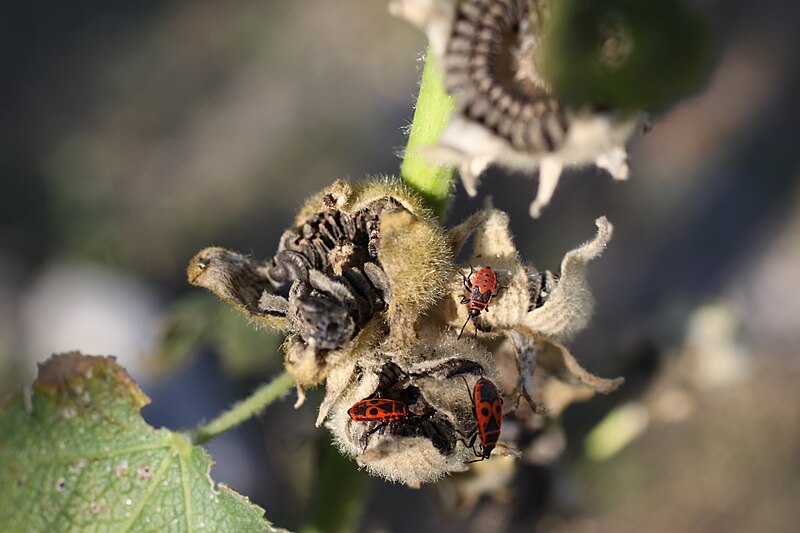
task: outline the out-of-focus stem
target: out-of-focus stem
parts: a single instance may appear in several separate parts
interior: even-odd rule
[[[358,530],[358,522],[365,504],[365,489],[369,480],[366,473],[357,469],[352,461],[339,453],[327,439],[321,445],[317,473],[316,492],[313,499],[309,522],[301,529],[301,533],[345,533]]]
[[[452,98],[445,92],[441,74],[434,56],[429,50],[427,54],[420,84],[420,88],[409,138],[400,172],[402,181],[424,197],[430,207],[441,219],[445,215],[454,185],[454,167],[431,165],[419,153],[420,148],[434,143],[438,140],[448,121],[454,107]]]

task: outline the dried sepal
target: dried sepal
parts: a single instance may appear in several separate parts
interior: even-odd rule
[[[597,390],[590,386],[572,382],[565,382],[558,379],[552,379],[540,371],[537,389],[542,405],[546,405],[546,413],[550,419],[557,419],[565,409],[570,405],[574,403],[580,403],[588,401],[597,394]],[[618,386],[623,382],[613,383]]]
[[[594,304],[586,276],[588,262],[602,254],[612,235],[613,227],[604,216],[595,220],[598,230],[594,239],[568,252],[562,261],[558,278],[548,271],[541,272],[520,262],[510,230],[508,216],[501,211],[489,209],[473,216],[452,230],[449,237],[451,244],[462,246],[471,235],[474,242],[469,264],[461,267],[450,282],[448,297],[437,305],[437,311],[443,321],[457,328],[467,319],[468,307],[460,302],[468,296],[464,281],[469,273],[485,265],[495,270],[498,278],[497,294],[490,304],[490,310],[474,320],[478,329],[488,334],[500,334],[508,330],[524,328],[532,334],[564,341],[585,328],[593,312]]]
[[[317,427],[321,426],[327,418],[331,409],[352,384],[358,362],[357,358],[350,358],[339,362],[341,363],[329,369],[325,384],[325,395],[319,407],[317,417],[315,423]]]
[[[535,337],[515,332],[509,332],[508,337],[516,352],[516,359],[518,371],[518,380],[515,392],[517,406],[523,397],[535,413],[557,418],[570,403],[589,400],[596,393],[607,394],[617,389],[625,380],[621,377],[609,379],[596,376],[582,367],[566,347],[552,339]]]
[[[515,349],[516,355],[515,360],[517,368],[518,379],[514,391],[516,397],[514,403],[518,408],[522,397],[526,400],[533,411],[537,414],[546,414],[547,411],[541,398],[537,398],[537,392],[539,388],[535,386],[534,381],[537,360],[536,359],[538,352],[538,345],[533,338],[515,331],[511,331],[506,334]]]
[[[475,320],[475,325],[485,332],[501,333],[520,324],[528,311],[530,297],[528,273],[529,269],[522,265],[510,232],[508,214],[495,209],[486,209],[471,216],[464,222],[451,230],[448,236],[449,241],[455,253],[459,253],[469,239],[473,239],[472,250],[468,264],[460,267],[451,278],[447,291],[447,296],[437,305],[436,312],[439,319],[459,329],[466,321],[469,307],[461,302],[468,294],[469,278],[475,271],[484,266],[492,268],[497,276],[497,294],[492,300],[488,311]]]
[[[472,238],[472,248],[468,264],[461,266],[451,279],[448,288],[448,296],[437,305],[437,312],[440,319],[454,327],[460,327],[466,322],[469,307],[461,302],[469,295],[470,275],[483,266],[492,268],[497,276],[496,296],[492,300],[488,311],[474,320],[475,327],[488,334],[499,334],[523,324],[531,307],[530,268],[525,266],[521,262],[509,228],[509,219],[507,213],[491,208],[475,213],[463,223],[452,229],[448,237],[455,253],[459,253],[467,241]]]
[[[604,216],[595,221],[598,230],[594,239],[566,254],[562,260],[559,281],[543,305],[530,311],[525,318],[524,326],[536,334],[562,341],[569,339],[587,325],[593,313],[594,303],[586,276],[588,263],[602,254],[611,238],[613,231],[613,227]]]
[[[490,210],[481,210],[471,215],[465,220],[456,226],[450,229],[447,236],[449,244],[452,250],[453,255],[459,255],[466,244],[479,228],[485,224],[486,218],[490,215]]]
[[[258,324],[284,330],[287,326],[286,313],[288,302],[285,298],[268,294],[273,288],[267,274],[267,267],[241,254],[218,247],[210,247],[202,250],[192,258],[187,269],[188,281],[193,285],[205,288],[221,299],[232,305]]]
[[[583,368],[565,346],[551,339],[547,339],[540,344],[537,356],[537,365],[550,375],[562,382],[587,387],[599,393],[606,394],[613,392],[624,382],[624,378],[620,377],[611,379],[598,377]],[[548,399],[544,398],[545,404]]]
[[[340,209],[347,212],[356,212],[371,205],[375,202],[390,199],[400,204],[404,209],[418,217],[434,221],[436,215],[426,206],[422,198],[396,179],[386,177],[369,179],[352,187],[352,192]]]
[[[389,481],[402,483],[411,488],[420,488],[421,484],[439,481],[449,473],[464,471],[467,467],[462,460],[448,457],[440,453],[428,438],[421,437],[404,437],[400,438],[378,438],[373,446],[358,457],[357,462],[371,473]]]
[[[384,325],[380,319],[376,319],[367,323],[352,339],[348,339],[342,346],[334,350],[320,350],[310,345],[298,334],[289,335],[284,342],[283,349],[285,353],[284,365],[286,369],[295,379],[299,386],[310,387],[323,383],[328,378],[331,371],[343,365],[347,368],[352,365],[352,361],[358,358],[381,338],[384,333]]]
[[[295,226],[300,227],[315,214],[326,209],[335,209],[346,213],[353,214],[388,200],[396,202],[406,210],[420,217],[433,220],[434,216],[430,209],[426,207],[422,199],[396,179],[387,177],[370,179],[354,184],[344,180],[337,180],[331,185],[307,199],[296,215]]]
[[[431,49],[442,70],[445,87],[455,100],[457,109],[437,144],[425,150],[427,157],[433,161],[458,167],[465,190],[472,196],[476,196],[479,177],[490,164],[497,164],[509,169],[532,173],[539,169],[539,189],[530,209],[531,216],[538,217],[551,198],[564,168],[594,164],[609,171],[614,179],[628,179],[626,144],[644,118],[640,113],[615,113],[588,109],[569,109],[560,104],[536,63],[536,54],[540,43],[547,30],[549,2],[538,0],[505,0],[494,2],[479,0],[392,0],[389,11],[421,28],[428,37]]]

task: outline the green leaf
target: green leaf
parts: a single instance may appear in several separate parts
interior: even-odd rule
[[[141,418],[140,409],[150,401],[112,357],[92,357],[73,352],[55,356],[41,365],[29,409],[21,392],[17,392],[0,407],[0,522],[2,531],[276,531],[263,517],[263,510],[225,485],[216,486],[208,473],[213,460],[202,448],[191,445],[185,436],[163,429],[152,428]]]

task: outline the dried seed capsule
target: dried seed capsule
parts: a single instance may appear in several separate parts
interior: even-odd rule
[[[342,451],[354,457],[372,473],[413,486],[438,479],[446,473],[463,470],[465,462],[473,453],[462,445],[463,437],[475,431],[476,423],[470,399],[464,393],[464,376],[494,375],[488,355],[482,347],[447,336],[421,340],[418,345],[393,348],[387,351],[379,349],[365,351],[350,370],[346,383],[337,378],[329,380],[325,406],[329,397],[341,391],[340,396],[332,405],[327,423]],[[405,405],[405,415],[391,420],[359,421],[355,423],[347,412],[364,399],[378,397]]]
[[[540,272],[533,270],[528,273],[529,289],[530,294],[528,311],[531,311],[544,305],[552,292],[558,283],[558,279],[551,271],[547,270]]]
[[[499,0],[492,2],[481,0],[467,0],[459,4],[444,58],[444,82],[448,91],[454,95],[461,111],[471,120],[484,126],[508,142],[517,150],[528,152],[551,152],[562,144],[569,128],[568,119],[555,98],[548,94],[536,79],[525,77],[519,69],[519,59],[515,55],[521,48],[530,25],[531,7],[529,0]]]
[[[360,265],[376,257],[379,244],[380,230],[380,220],[376,209],[365,209],[353,214],[344,213],[334,209],[327,209],[315,214],[296,229],[285,232],[282,237],[278,252],[270,264],[269,275],[277,286],[299,279],[307,279],[309,270],[316,270],[332,274],[340,274],[343,268]]]
[[[539,175],[538,193],[530,208],[531,216],[538,217],[553,195],[564,168],[594,164],[606,170],[616,179],[627,179],[629,173],[625,144],[645,119],[643,113],[586,107],[572,108],[565,107],[537,65],[537,52],[548,31],[550,0],[392,0],[391,11],[419,26],[427,33],[432,50],[442,68],[445,87],[454,97],[457,108],[436,144],[423,152],[432,162],[457,166],[465,189],[471,197],[477,195],[478,178],[490,164]]]

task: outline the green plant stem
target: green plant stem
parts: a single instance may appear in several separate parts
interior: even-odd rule
[[[402,181],[425,198],[429,207],[442,219],[449,205],[450,198],[454,185],[454,168],[440,165],[433,165],[426,161],[419,152],[420,148],[430,145],[438,141],[454,108],[453,100],[444,89],[442,77],[433,54],[428,49],[420,85],[420,89],[405,155],[400,172]]]
[[[366,472],[356,469],[353,461],[340,454],[326,437],[320,441],[320,452],[317,470],[316,487],[308,522],[300,531],[304,533],[345,533],[357,530],[359,519],[363,513],[368,477]]]
[[[196,445],[204,443],[242,423],[257,414],[280,396],[291,388],[294,383],[294,379],[284,372],[268,383],[258,388],[252,395],[236,404],[213,420],[190,431],[189,436],[192,443]]]

